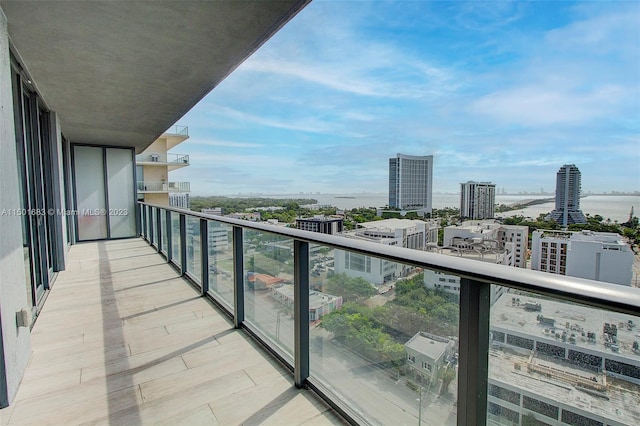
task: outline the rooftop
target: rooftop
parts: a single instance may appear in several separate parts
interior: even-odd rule
[[[588,352],[600,352],[612,358],[625,359],[633,364],[640,364],[640,355],[633,352],[632,347],[634,341],[640,340],[640,322],[638,317],[586,307],[581,305],[521,295],[505,294],[494,304],[491,310],[491,329],[511,330],[533,336],[537,339],[542,339],[565,347],[568,343],[556,337],[556,333],[568,332],[569,337],[573,332],[576,336],[576,341],[570,346],[584,349]],[[605,343],[603,332],[604,323],[614,324],[617,328],[619,352],[614,353]],[[555,321],[555,326],[544,325],[537,320],[538,314]],[[525,303],[540,304],[540,311],[529,311],[525,309]],[[596,333],[595,341],[591,341],[586,337],[588,332]]]
[[[373,229],[385,229],[389,230],[402,229],[407,229],[412,228],[418,226],[425,226],[430,223],[420,220],[404,219],[392,218],[382,220],[367,222],[359,223],[358,226],[360,228]]]
[[[493,346],[489,353],[489,382],[498,386],[502,384],[521,389],[516,392],[536,395],[544,402],[556,405],[562,404],[582,410],[625,424],[640,424],[640,414],[638,402],[640,398],[640,386],[609,378],[597,377],[591,372],[557,362],[549,358],[543,359],[531,356],[531,351],[518,351],[508,348],[503,349]],[[594,384],[589,387],[589,382]]]
[[[450,340],[442,337],[423,332],[419,332],[410,339],[405,345],[407,347],[425,355],[435,360],[440,358],[446,350],[449,345]]]
[[[74,245],[70,248],[68,269],[60,273],[32,333],[32,357],[14,403],[0,412],[1,425],[94,423],[113,424],[294,424],[342,424],[342,420],[309,391],[295,388],[291,373],[242,331],[234,328],[229,319],[210,304],[150,247],[141,238]]]

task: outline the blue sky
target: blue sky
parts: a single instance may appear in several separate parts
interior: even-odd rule
[[[583,191],[640,191],[640,2],[522,2],[330,1],[314,0],[177,123],[189,126],[190,139],[174,151],[191,155],[191,167],[172,172],[171,180],[190,180],[194,195],[224,195],[241,193],[354,192],[388,192],[388,158],[398,153],[434,156],[434,192],[458,192],[460,182],[471,180],[491,181],[508,192],[554,190],[556,172],[564,163],[574,163],[581,169]]]

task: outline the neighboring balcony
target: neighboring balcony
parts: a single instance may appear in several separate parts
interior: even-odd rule
[[[169,153],[165,154],[155,153],[149,153],[143,154],[136,155],[136,164],[143,166],[167,166],[169,171],[188,166],[190,165],[188,154],[177,154]]]
[[[173,182],[151,181],[138,181],[137,184],[137,191],[140,193],[157,193],[180,192],[190,192],[190,182]]]
[[[189,137],[188,126],[176,125],[174,125],[169,129],[165,132],[166,134],[175,135],[186,137]]]

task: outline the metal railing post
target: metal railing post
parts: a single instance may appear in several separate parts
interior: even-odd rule
[[[233,226],[233,258],[234,280],[234,327],[239,328],[244,321],[245,317],[244,294],[244,269],[243,246],[243,229],[238,226]]]
[[[168,261],[172,260],[173,256],[172,232],[171,211],[167,210],[165,212],[166,218],[165,222],[166,226],[165,232],[167,244],[167,259]]]
[[[476,281],[461,277],[460,284],[460,308],[458,385],[457,425],[486,425],[487,405],[488,361],[489,337],[490,297],[490,284]]]
[[[183,214],[179,214],[179,221],[180,237],[179,241],[181,249],[181,274],[185,275],[187,271],[187,253],[186,249],[187,245],[186,220],[186,216]]]
[[[209,261],[208,238],[208,220],[200,218],[200,240],[201,254],[200,258],[201,262],[201,293],[204,297],[208,293],[209,289]]]
[[[162,250],[162,229],[161,214],[162,212],[160,208],[156,208],[156,225],[157,247],[157,251],[159,254]]]
[[[309,307],[309,243],[297,240],[294,240],[294,347],[294,380],[296,387],[300,388],[304,386],[306,380],[309,376]]]
[[[147,235],[148,237],[147,230],[147,206],[143,205],[140,206],[141,224],[141,229],[140,227],[142,237],[146,240],[148,240]]]
[[[153,219],[154,207],[150,206],[149,207],[149,240],[151,245],[153,246],[155,242],[155,233],[153,227]]]

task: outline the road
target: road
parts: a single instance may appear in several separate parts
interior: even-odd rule
[[[320,328],[313,328],[310,337],[310,361],[311,373],[332,387],[336,394],[373,424],[388,425],[418,425],[418,393],[407,387],[405,377],[395,377],[395,370],[382,368],[359,356],[331,340],[329,333]],[[266,292],[250,293],[247,296],[245,304],[246,318],[258,326],[266,334],[292,354],[293,350],[293,320],[287,315],[278,310],[279,303],[271,298]],[[437,396],[437,389],[423,389],[423,400],[422,425],[455,425],[455,414],[451,414],[453,402],[452,396],[449,399]],[[455,396],[455,382],[450,385],[450,394]]]

